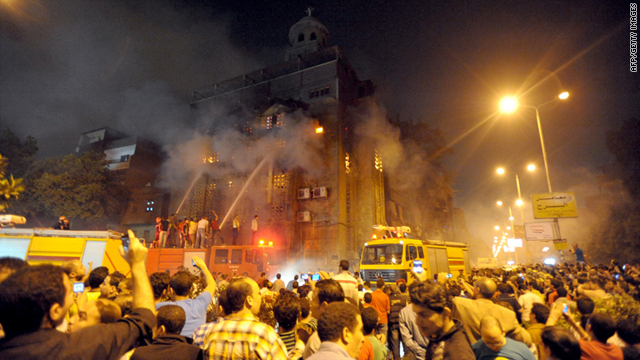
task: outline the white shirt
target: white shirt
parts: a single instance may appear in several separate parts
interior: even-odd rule
[[[256,232],[258,229],[258,224],[257,219],[254,218],[252,221],[252,226],[251,228],[253,232]]]
[[[198,223],[198,229],[204,229],[208,227],[209,225],[209,221],[205,219],[201,219]]]
[[[345,297],[349,297],[353,299],[357,304],[359,300],[358,296],[357,283],[356,279],[346,270],[342,270],[339,274],[333,276],[333,279],[337,281],[342,287],[344,291]]]
[[[531,292],[526,292],[525,294],[521,295],[518,299],[519,304],[522,306],[522,322],[530,322],[530,315],[532,307],[534,303],[539,303],[543,304],[543,303],[539,296]]]

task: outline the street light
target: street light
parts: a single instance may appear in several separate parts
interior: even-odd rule
[[[542,151],[546,174],[549,193],[553,193],[550,179],[547,158],[543,135],[539,113],[539,108],[551,102],[555,101],[555,99],[552,100],[537,106],[519,105],[517,100],[514,96],[510,96],[502,99],[499,105],[501,112],[506,113],[512,113],[516,111],[518,106],[529,108],[533,108],[536,112],[536,117],[539,133],[541,144]],[[569,92],[563,92],[557,96],[562,100],[566,100],[569,96]]]
[[[500,230],[500,226],[497,225],[493,228],[496,230]]]
[[[516,111],[519,105],[517,98],[513,96],[507,96],[501,100],[499,105],[500,107],[501,112],[506,113],[511,113]]]
[[[548,189],[549,193],[553,193],[550,177],[549,171],[546,151],[544,141],[539,112],[539,108],[556,100],[556,98],[537,106],[524,106],[522,107],[533,108],[536,113],[536,118],[539,134],[545,169],[547,181]],[[518,103],[513,101],[514,97],[509,97],[503,99],[500,103],[500,108],[503,113],[509,113],[514,112],[517,108]],[[569,96],[569,92],[563,92],[558,95],[558,99],[562,100],[566,100]],[[557,217],[553,219],[558,231],[558,237],[561,238],[560,234],[560,230],[558,222],[558,218]],[[515,104],[515,108],[509,107],[508,104]]]
[[[520,207],[521,216],[523,224],[524,224],[524,218],[522,206],[523,206],[523,201],[522,199],[520,185],[519,180],[519,176],[516,172],[506,171],[504,168],[500,167],[501,168],[497,168],[496,172],[501,175],[502,175],[508,172],[514,175],[515,175],[518,194],[518,198],[516,202],[516,205]],[[530,171],[534,171],[535,169],[535,164],[531,164],[527,166],[527,170]]]
[[[498,206],[502,206],[503,204],[503,202],[499,200],[498,199],[497,204]]]

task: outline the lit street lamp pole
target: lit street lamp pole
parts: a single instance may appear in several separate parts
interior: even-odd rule
[[[544,141],[539,112],[539,108],[556,100],[557,99],[553,99],[541,105],[537,106],[522,106],[524,107],[531,108],[535,109],[536,113],[536,117],[539,133],[544,162],[547,181],[548,189],[549,193],[553,193],[550,178],[547,157]],[[518,100],[514,97],[509,97],[503,99],[500,103],[500,108],[502,112],[508,113],[513,112],[517,109],[518,105]],[[557,216],[554,220],[558,234],[558,238],[561,238],[559,224]],[[558,97],[559,99],[564,100],[568,98],[569,94],[568,92],[562,92]]]

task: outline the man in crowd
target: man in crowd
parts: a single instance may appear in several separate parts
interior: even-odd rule
[[[116,271],[113,273],[108,275],[100,286],[100,297],[112,300],[118,295],[118,287],[120,282],[126,278],[122,273]]]
[[[240,222],[239,215],[236,215],[233,220],[232,225],[232,245],[236,245],[237,243],[237,239],[239,232]]]
[[[291,291],[293,290],[293,284],[298,281],[299,278],[298,275],[294,275],[294,279],[288,282],[286,286],[286,290]]]
[[[84,292],[87,298],[87,301],[95,300],[101,296],[101,287],[105,280],[109,275],[109,268],[101,266],[92,270],[89,275],[88,281],[89,285],[89,289]]]
[[[256,236],[258,229],[258,215],[255,215],[251,225],[252,237],[252,245],[257,245],[257,234]]]
[[[345,298],[343,289],[339,283],[332,279],[325,279],[317,282],[313,291],[311,305],[311,315],[318,320],[330,303],[337,302],[344,302]],[[312,334],[306,344],[303,354],[303,359],[307,359],[317,352],[321,344],[321,340],[317,331]]]
[[[16,271],[28,265],[24,260],[18,258],[10,257],[2,257],[0,260],[0,282],[4,281],[8,276],[12,274]]]
[[[266,359],[283,360],[287,359],[287,351],[282,341],[272,327],[257,320],[261,305],[261,298],[257,283],[252,279],[245,277],[240,277],[232,280],[226,291],[227,303],[231,314],[212,328],[204,341],[205,357],[211,360],[218,359]]]
[[[84,282],[85,278],[87,274],[87,270],[86,268],[79,259],[72,259],[74,260],[69,260],[63,263],[61,266],[65,272],[69,277],[70,281],[75,282]],[[92,265],[92,263],[89,264]]]
[[[499,305],[492,303],[492,299],[497,289],[495,282],[488,278],[482,277],[477,280],[473,291],[477,298],[475,300],[458,297],[452,299],[458,313],[458,318],[461,319],[470,342],[474,343],[481,337],[480,328],[480,322],[483,317],[488,316],[493,316],[499,321],[502,328],[511,339],[524,342],[528,346],[532,346],[531,337],[527,331],[519,325],[514,312]],[[446,278],[446,274],[438,274],[438,280],[441,284]]]
[[[564,305],[559,303],[554,305],[547,321],[547,326],[553,326],[561,316],[578,332],[583,339],[591,339],[590,341],[584,340],[579,340],[580,347],[582,354],[581,360],[623,360],[623,350],[617,345],[607,344],[607,340],[615,334],[616,330],[616,322],[609,315],[597,312],[590,316],[588,321],[586,330],[576,323],[570,314],[562,312]]]
[[[171,277],[168,273],[164,272],[157,272],[150,275],[150,281],[153,291],[154,301],[156,304],[165,300],[169,298],[170,293],[169,286]]]
[[[481,339],[472,345],[473,350],[477,360],[486,360],[500,358],[504,358],[512,360],[536,360],[536,358],[526,345],[520,342],[505,337],[499,321],[491,316],[486,316],[481,320],[480,329],[482,335]]]
[[[579,285],[577,289],[577,293],[581,295],[585,295],[593,300],[610,298],[610,295],[603,289],[604,285],[602,280],[596,276],[596,277],[590,279],[590,283],[583,285]]]
[[[424,359],[426,354],[426,349],[429,342],[422,334],[416,322],[416,315],[411,305],[410,304],[401,310],[399,317],[399,323],[400,331],[405,348],[405,352],[408,360]]]
[[[427,281],[426,272],[422,272],[422,278],[416,276],[419,281],[412,283],[409,290],[411,301],[411,305],[416,316],[416,324],[425,338],[429,340],[424,359],[429,360],[474,360],[475,356],[461,322],[453,318],[451,297],[444,286]]]
[[[520,304],[518,300],[514,295],[514,291],[512,287],[507,284],[501,283],[497,285],[497,290],[498,294],[497,301],[502,301],[506,302],[511,305],[516,315],[516,317],[519,323],[522,323],[521,315],[522,313]]]
[[[357,305],[358,301],[357,280],[350,274],[349,269],[350,265],[348,260],[341,260],[339,264],[339,273],[331,277],[338,282],[342,287],[344,291],[345,297],[350,298],[354,300]]]
[[[391,305],[388,325],[389,323],[388,336],[389,336],[388,343],[391,352],[392,352],[394,360],[400,360],[400,343],[401,341],[399,323],[399,315],[402,309],[406,307],[407,303],[407,296],[402,294],[402,290],[406,290],[406,283],[400,282],[401,290],[395,285],[391,285],[391,295],[389,296]]]
[[[530,325],[527,329],[531,336],[532,340],[536,347],[538,355],[538,360],[546,360],[546,357],[543,352],[542,333],[545,327],[550,311],[548,307],[541,303],[534,303],[530,313]]]
[[[195,243],[194,248],[204,248],[206,243],[206,232],[209,226],[209,223],[205,216],[203,215],[199,221],[197,225],[197,230],[196,239]]]
[[[4,328],[7,337],[0,342],[0,353],[3,360],[20,359],[117,359],[132,348],[151,340],[152,329],[156,324],[152,292],[145,266],[147,250],[129,230],[130,245],[128,253],[120,252],[130,266],[134,291],[134,310],[130,317],[123,318],[112,324],[88,327],[75,333],[67,334],[52,330],[62,322],[73,301],[73,292],[72,285],[67,276],[59,266],[48,265],[29,266],[17,271],[0,284],[0,322]]]
[[[73,320],[69,323],[69,331],[74,332],[93,325],[116,323],[122,316],[122,311],[119,305],[118,305],[113,301],[106,298],[100,298],[95,300],[90,301],[78,308],[79,316],[78,322]]]
[[[585,257],[582,249],[580,248],[579,247],[577,243],[573,243],[573,249],[570,251],[575,254],[576,258],[576,263],[579,264],[584,264],[585,262]]]
[[[280,289],[284,289],[286,287],[284,282],[281,278],[281,274],[279,272],[276,276],[277,280],[273,282],[273,291],[277,294],[279,294],[280,290]]]
[[[358,357],[364,339],[363,330],[363,323],[356,307],[350,303],[340,302],[335,302],[326,306],[326,310],[322,314],[318,320],[318,334],[322,342],[318,350],[309,360],[351,360]]]
[[[191,338],[196,328],[202,325],[206,322],[206,311],[208,306],[211,302],[212,298],[216,291],[217,285],[203,260],[195,255],[193,258],[197,268],[201,270],[204,275],[207,285],[201,294],[194,299],[189,298],[193,285],[192,275],[187,272],[183,271],[178,272],[171,277],[169,288],[172,302],[161,302],[156,304],[156,309],[160,309],[164,305],[178,305],[184,309],[186,316],[186,321],[181,333],[182,336]]]
[[[376,310],[372,308],[367,308],[362,311],[361,315],[363,326],[363,334],[371,344],[372,347],[373,357],[374,360],[385,360],[387,355],[387,349],[385,345],[381,343],[379,339],[375,335],[374,331],[377,325],[378,321],[378,315]]]
[[[188,231],[190,246],[193,248],[195,248],[196,235],[198,226],[198,222],[195,222],[196,218],[195,217],[191,219],[189,219],[188,224],[189,226]]]
[[[541,335],[543,353],[547,360],[577,360],[581,358],[582,354],[578,340],[575,337],[568,329],[557,326],[546,326]]]
[[[142,346],[135,349],[131,356],[130,360],[178,359],[191,360],[199,360],[203,359],[203,351],[198,347],[191,344],[191,339],[180,335],[186,319],[184,310],[180,307],[175,305],[168,305],[159,309],[157,315],[157,330],[153,342],[148,346]]]
[[[213,245],[221,245],[225,242],[224,241],[221,236],[221,233],[218,222],[218,216],[215,211],[212,211],[212,215],[213,215],[212,219],[210,223],[210,228],[211,236],[213,243]]]
[[[170,224],[168,220],[164,217],[163,216],[160,222],[160,240],[159,238],[161,248],[165,248],[168,236],[168,233]]]
[[[385,293],[383,291],[385,284],[384,280],[382,278],[378,278],[376,286],[377,286],[376,290],[372,292],[372,299],[371,306],[377,311],[379,316],[378,321],[378,325],[376,328],[376,333],[382,336],[381,341],[386,344],[388,334],[388,315],[390,312],[390,308],[391,308],[389,296]]]
[[[285,346],[289,356],[289,358],[295,357],[296,360],[300,357],[304,349],[304,345],[302,342],[298,343],[296,337],[296,325],[301,312],[300,302],[297,296],[291,292],[286,292],[277,298],[273,307],[274,316],[278,323],[278,334]],[[292,353],[296,351],[297,357]]]
[[[541,299],[536,295],[531,292],[529,286],[523,283],[518,286],[521,294],[518,299],[518,303],[522,308],[522,322],[527,325],[530,321],[530,315],[532,307],[536,303],[542,303]]]

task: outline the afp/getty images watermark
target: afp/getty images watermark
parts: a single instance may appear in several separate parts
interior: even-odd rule
[[[638,9],[636,3],[631,3],[630,6],[630,71],[636,73],[638,70],[637,64],[638,54],[638,45],[637,47],[638,37],[637,29],[638,21]]]

